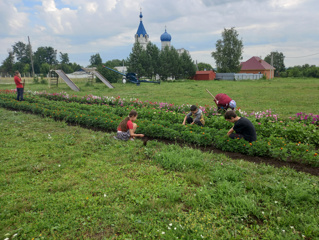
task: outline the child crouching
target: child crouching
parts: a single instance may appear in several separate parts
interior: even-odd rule
[[[124,119],[119,125],[117,129],[117,139],[124,140],[126,141],[130,139],[130,140],[134,140],[135,137],[144,137],[144,134],[135,134],[136,128],[137,128],[137,124],[136,123],[132,123],[137,119],[137,112],[134,110],[132,110],[129,114],[129,116]]]

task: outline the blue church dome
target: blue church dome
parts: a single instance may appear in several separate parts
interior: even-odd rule
[[[163,41],[171,41],[171,35],[168,33],[167,32],[165,28],[165,32],[161,35],[160,40]]]
[[[142,35],[144,38],[147,34],[148,35],[144,27],[142,20],[143,16],[141,11],[140,13],[140,17],[139,15],[140,19],[140,23],[136,34],[139,36]]]

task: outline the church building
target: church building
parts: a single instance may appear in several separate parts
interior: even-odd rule
[[[136,34],[135,35],[135,42],[139,42],[142,47],[142,48],[146,50],[146,47],[149,41],[149,36],[146,31],[143,24],[142,20],[143,16],[141,11],[139,16],[140,18],[140,23]]]
[[[149,41],[149,36],[147,33],[143,24],[142,18],[143,18],[142,12],[141,11],[139,16],[140,18],[140,23],[136,34],[135,35],[135,42],[139,42],[143,49],[146,49],[146,47]],[[170,34],[168,32],[167,34],[166,26],[165,28],[165,32],[160,36],[161,44],[161,50],[163,50],[166,46],[170,47],[171,45],[171,40],[172,38]],[[183,49],[184,51],[186,50],[184,49]]]
[[[168,33],[167,32],[165,27],[165,32],[162,34],[160,38],[161,42],[161,50],[163,50],[166,46],[170,47],[171,39],[171,35]]]

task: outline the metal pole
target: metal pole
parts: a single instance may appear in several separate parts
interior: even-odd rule
[[[273,67],[273,52],[271,52],[271,65]],[[274,70],[272,69],[272,72],[274,72]],[[273,78],[271,74],[271,78]],[[272,73],[271,73],[272,74]]]

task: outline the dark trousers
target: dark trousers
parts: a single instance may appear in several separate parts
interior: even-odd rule
[[[233,108],[222,106],[218,106],[218,110],[222,110],[227,111],[228,108],[231,108],[229,109],[234,110],[234,108]]]
[[[24,88],[17,88],[17,100],[19,101],[23,101],[23,94]]]
[[[193,122],[193,118],[191,117],[187,117],[186,121],[187,121],[188,124],[191,124]],[[200,121],[196,120],[198,121],[195,121],[195,125],[196,124],[200,126],[204,126],[203,125]]]
[[[239,138],[240,139],[244,138],[244,136],[240,134],[232,133],[229,135],[230,138],[235,139]]]

